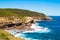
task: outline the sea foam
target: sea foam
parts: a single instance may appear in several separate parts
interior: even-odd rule
[[[44,27],[38,26],[38,23],[34,24],[32,24],[31,28],[35,29],[31,31],[25,31],[22,33],[31,33],[35,32],[40,33],[47,33],[51,31],[51,30],[46,27]]]
[[[31,28],[35,29],[31,31],[22,31],[21,33],[21,30],[5,30],[14,36],[15,37],[24,38],[26,40],[37,40],[39,39],[27,38],[25,34],[26,33],[36,33],[34,32],[39,33],[48,33],[52,30],[48,29],[50,28],[38,26],[38,23],[34,23],[36,24],[32,24]],[[19,33],[18,34],[18,32],[19,32]]]

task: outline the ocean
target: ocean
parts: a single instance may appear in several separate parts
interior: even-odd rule
[[[15,37],[25,38],[23,39],[28,40],[60,40],[60,16],[49,16],[54,20],[46,21],[36,21],[36,23],[34,25],[33,23],[31,27],[35,28],[35,31],[26,31],[22,33],[14,33],[16,34],[13,33]]]

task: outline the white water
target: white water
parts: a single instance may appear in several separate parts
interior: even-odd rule
[[[49,31],[51,30],[46,27],[42,27],[38,26],[38,23],[34,24],[32,24],[31,28],[35,29],[32,31],[26,31],[22,33],[31,33],[35,32],[40,33],[46,33],[51,32]]]
[[[39,33],[49,33],[51,30],[46,27],[44,27],[38,26],[38,23],[34,24],[32,24],[31,28],[35,29],[32,31],[22,31],[21,33],[21,30],[5,30],[16,37],[24,38],[26,40],[37,40],[39,39],[28,38],[24,36],[26,36],[25,33],[36,33],[34,32]],[[17,33],[18,32],[20,33]]]

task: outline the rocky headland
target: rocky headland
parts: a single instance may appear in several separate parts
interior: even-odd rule
[[[10,9],[0,9],[0,29],[7,30],[17,30],[15,29],[20,30],[24,30],[25,32],[25,30],[29,31],[30,30],[35,30],[29,26],[31,26],[31,25],[35,23],[35,21],[42,20],[51,20],[53,19],[49,17],[42,13],[35,12],[27,10],[19,9],[12,9],[8,8]]]

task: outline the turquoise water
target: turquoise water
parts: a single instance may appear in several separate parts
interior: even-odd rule
[[[51,30],[51,31],[47,33],[41,32],[43,33],[36,32],[28,33],[28,32],[24,34],[26,36],[24,37],[28,39],[26,40],[60,40],[60,16],[49,16],[53,18],[53,20],[49,21],[36,21],[38,22],[35,22],[39,24],[37,25],[45,28],[46,27]]]
[[[28,31],[25,32],[24,30],[23,33],[17,33],[18,30],[11,30],[7,32],[9,32],[16,37],[24,38],[26,40],[60,40],[60,16],[49,16],[54,19],[50,21],[38,21],[34,24],[30,27],[32,27],[36,30],[32,31],[26,32]],[[19,29],[19,31],[20,31],[20,30]]]

